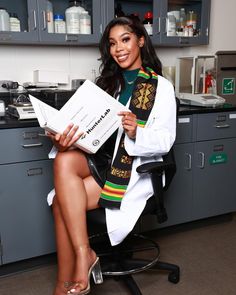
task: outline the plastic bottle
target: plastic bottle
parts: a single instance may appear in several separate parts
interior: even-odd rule
[[[0,31],[10,31],[10,20],[9,15],[5,8],[1,7],[0,8]]]
[[[69,3],[69,8],[67,8],[65,12],[66,22],[66,30],[68,34],[78,34],[80,33],[80,29],[79,25],[80,25],[79,21],[81,13],[86,10],[81,6],[79,5],[79,1],[73,1],[70,0]]]
[[[51,1],[47,0],[46,3],[46,13],[47,27],[48,33],[54,33],[54,28],[53,13],[53,7]]]
[[[16,13],[9,13],[10,19],[9,17],[10,23],[10,31],[19,32],[21,31],[20,20],[18,18]]]
[[[176,19],[174,15],[169,12],[167,14],[167,22],[166,24],[167,36],[176,36]]]
[[[145,13],[144,18],[143,24],[148,34],[148,35],[152,35],[153,33],[153,13],[150,11],[149,11]]]
[[[91,34],[91,17],[88,13],[88,11],[82,11],[82,13],[80,15],[80,22],[79,20],[80,26],[80,34]]]
[[[180,10],[180,14],[179,27],[183,29],[186,24],[186,17],[185,8],[181,8]]]
[[[66,33],[66,27],[63,15],[57,14],[55,14],[54,17],[54,29],[55,33]]]
[[[196,31],[197,16],[195,12],[193,11],[189,11],[187,15],[187,19],[186,22],[187,26],[192,26],[194,31],[195,29]]]

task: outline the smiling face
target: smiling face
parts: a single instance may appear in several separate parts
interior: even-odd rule
[[[134,33],[130,32],[128,26],[116,25],[110,31],[109,37],[110,49],[110,53],[115,61],[122,69],[131,70],[140,68],[142,64],[141,53],[141,48],[144,44],[144,37],[138,38]]]

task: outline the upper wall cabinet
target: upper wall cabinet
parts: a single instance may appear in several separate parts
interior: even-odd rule
[[[151,0],[107,0],[107,4],[110,12],[107,21],[111,20],[115,16],[127,15],[139,19],[146,25],[148,33],[150,35],[154,45],[171,46],[187,46],[208,44],[208,38],[210,11],[210,0],[157,0],[159,1]]]
[[[0,6],[0,37],[0,44],[32,44],[65,45],[97,45],[104,29],[107,23],[116,16],[127,15],[136,18],[143,22],[155,46],[187,46],[208,44],[208,33],[210,10],[210,0],[79,0],[75,1],[65,0],[2,0]]]
[[[23,44],[32,43],[37,43],[39,39],[38,36],[38,27],[37,8],[37,4],[36,0],[2,0],[0,3],[0,43],[3,44],[19,43]]]
[[[5,44],[38,44],[36,43],[54,45],[88,45],[97,44],[100,38],[101,32],[101,0],[85,0],[79,1],[59,0],[10,0],[2,0],[0,6],[4,8],[2,11],[0,8],[0,43]],[[81,17],[78,20],[78,11]]]
[[[51,0],[50,2],[45,0],[38,0],[38,4],[39,34],[41,43],[51,44],[86,45],[97,44],[100,38],[101,32],[100,23],[101,25],[101,5],[100,0],[87,0],[79,1],[59,0]],[[78,13],[80,14],[78,19]]]

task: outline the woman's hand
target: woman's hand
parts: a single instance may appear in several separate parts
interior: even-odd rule
[[[129,111],[123,111],[118,114],[122,116],[122,125],[126,134],[127,134],[129,138],[134,139],[136,138],[137,123],[136,120],[137,120],[136,115]]]
[[[79,128],[78,126],[74,126],[72,123],[68,125],[68,126],[61,135],[59,133],[55,135],[49,132],[46,133],[52,140],[59,152],[64,152],[70,148],[82,135],[83,134],[82,132],[76,135],[75,135]]]

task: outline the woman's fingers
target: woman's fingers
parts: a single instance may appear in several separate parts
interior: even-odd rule
[[[121,112],[118,114],[122,116],[122,125],[125,131],[130,138],[134,139],[136,136],[137,123],[137,119],[136,115],[131,112],[125,111],[127,112]]]
[[[72,124],[69,124],[67,128],[64,130],[62,134],[58,133],[54,135],[53,136],[50,132],[47,136],[51,137],[54,143],[58,149],[60,151],[64,151],[71,147],[78,139],[82,136],[83,132],[78,132],[79,127]]]

